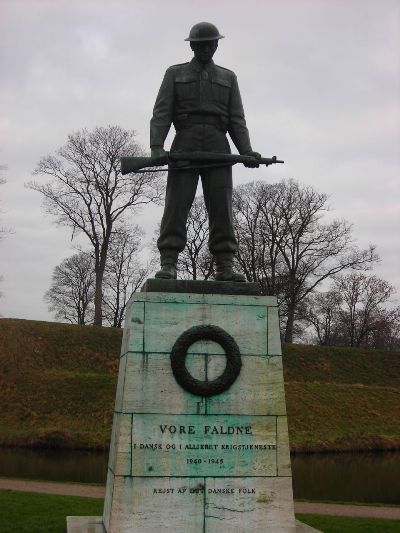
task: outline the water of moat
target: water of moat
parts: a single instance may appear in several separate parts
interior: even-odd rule
[[[292,456],[294,498],[301,499],[343,501],[354,501],[370,503],[400,504],[400,452],[383,452],[381,453],[301,454]],[[97,483],[105,483],[108,453],[100,453],[80,451],[18,449],[0,448],[0,476],[7,477],[66,482]]]

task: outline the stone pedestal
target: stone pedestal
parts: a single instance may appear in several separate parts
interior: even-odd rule
[[[179,533],[285,532],[312,531],[308,526],[296,525],[294,517],[290,460],[277,306],[275,298],[256,295],[257,285],[208,282],[200,295],[198,283],[148,280],[144,292],[134,294],[128,305],[121,354],[103,519],[106,533],[153,533],[159,531]],[[98,530],[84,529],[84,519],[69,518],[68,533]],[[180,358],[188,372],[182,376],[171,365],[171,359]],[[192,391],[193,386],[203,387],[204,396]],[[217,384],[220,391],[215,395],[213,388]],[[92,520],[93,527],[100,525]]]

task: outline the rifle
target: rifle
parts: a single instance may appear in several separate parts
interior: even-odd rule
[[[237,163],[257,163],[257,165],[263,165],[267,166],[278,163],[284,163],[284,161],[277,159],[275,155],[271,158],[264,158],[262,157],[258,159],[252,156],[235,154],[231,154],[207,152],[167,152],[165,156],[156,158],[146,157],[121,157],[121,171],[123,175],[134,172],[162,171],[166,169],[160,169],[144,171],[141,169],[168,165],[175,169],[204,168],[209,167],[233,165]]]

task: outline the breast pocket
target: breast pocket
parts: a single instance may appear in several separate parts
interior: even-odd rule
[[[231,84],[229,81],[221,79],[212,79],[212,92],[214,100],[219,103],[228,106],[229,102],[231,88]]]
[[[180,76],[182,77],[177,77],[175,81],[176,97],[178,101],[196,100],[198,91],[198,84],[196,78],[184,76]]]

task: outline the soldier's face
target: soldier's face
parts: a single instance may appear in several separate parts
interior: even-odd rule
[[[200,62],[204,64],[210,62],[218,47],[218,40],[211,40],[209,41],[195,41],[190,43],[191,49],[193,50],[195,58]]]

